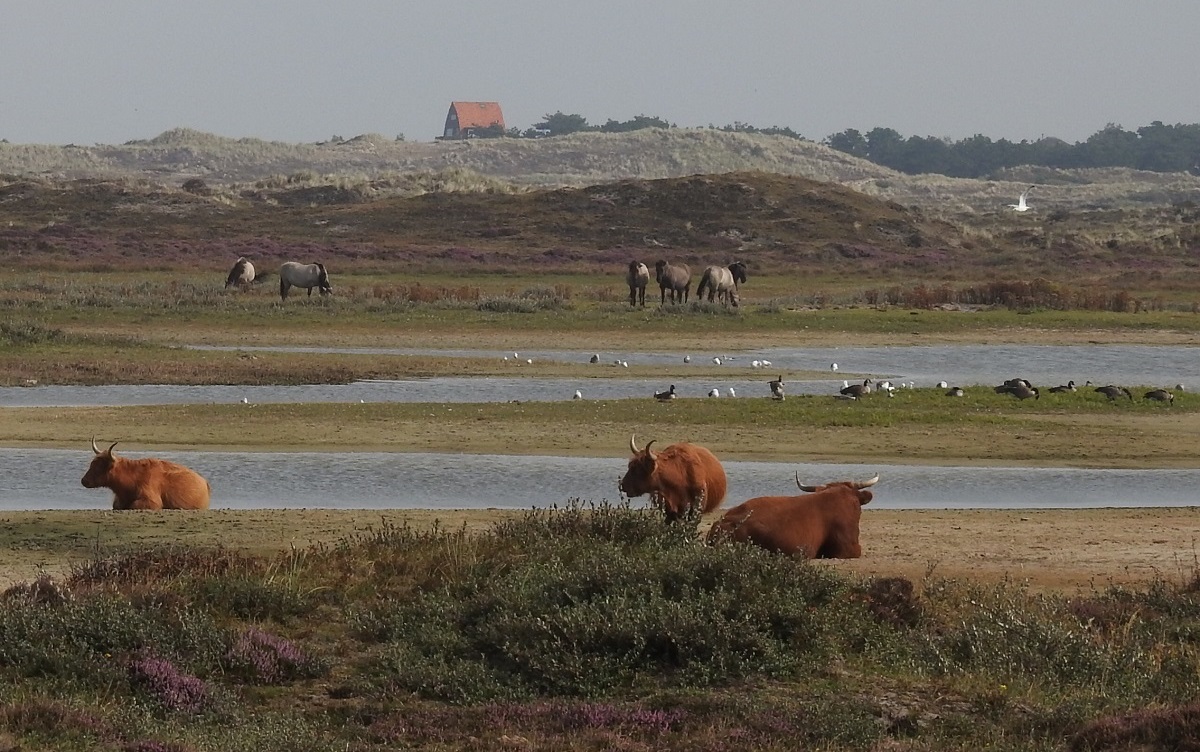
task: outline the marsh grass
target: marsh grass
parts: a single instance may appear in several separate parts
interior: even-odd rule
[[[630,433],[662,443],[698,439],[724,459],[861,462],[863,446],[891,446],[881,460],[976,464],[995,460],[1035,465],[1126,467],[1189,467],[1194,445],[1180,438],[1179,427],[1194,424],[1200,411],[1200,395],[1177,394],[1173,405],[1145,401],[1111,400],[1089,391],[1022,401],[981,386],[960,399],[948,398],[937,388],[898,390],[894,399],[876,395],[854,402],[823,396],[795,396],[779,404],[765,397],[730,400],[682,398],[665,405],[646,399],[464,404],[383,403],[360,404],[215,404],[66,408],[9,408],[0,413],[0,429],[12,445],[83,447],[92,432],[122,440],[131,452],[144,448],[233,448],[272,451],[290,447],[351,451],[439,451],[485,453],[542,453],[581,456],[624,456]],[[311,426],[337,426],[314,441]]]
[[[699,544],[687,525],[665,526],[654,511],[568,500],[559,508],[529,512],[477,531],[381,525],[328,544],[266,558],[185,546],[138,548],[94,559],[54,586],[63,597],[47,600],[19,587],[0,595],[0,731],[17,744],[62,749],[204,749],[257,750],[493,748],[516,745],[533,749],[653,748],[674,750],[793,749],[866,750],[901,744],[923,749],[1049,750],[1071,739],[1081,749],[1135,740],[1160,746],[1196,737],[1195,715],[1185,700],[1200,690],[1200,644],[1191,625],[1200,611],[1194,575],[1135,588],[1099,589],[1077,596],[1035,594],[1010,583],[987,586],[943,580],[862,579],[739,544]],[[310,607],[266,613],[246,610],[246,593],[274,593],[282,587],[305,598]]]
[[[0,282],[0,341],[46,346],[41,352],[53,353],[52,345],[85,345],[88,339],[103,345],[114,335],[132,343],[182,344],[379,345],[427,342],[436,336],[461,341],[467,332],[483,348],[493,343],[507,349],[521,337],[539,337],[551,332],[568,349],[628,349],[632,331],[659,332],[658,347],[738,349],[752,337],[765,344],[786,336],[801,344],[814,337],[982,337],[1013,332],[1137,332],[1186,333],[1200,331],[1200,320],[1193,303],[1103,289],[1075,288],[1059,283],[998,283],[985,287],[847,288],[837,281],[808,294],[780,293],[792,287],[784,280],[761,281],[758,288],[743,286],[742,305],[736,308],[708,302],[631,308],[614,288],[577,275],[543,276],[482,275],[452,280],[439,276],[401,283],[387,274],[337,275],[335,297],[296,296],[281,303],[274,287],[224,291],[217,280],[198,277],[173,278],[160,273],[126,274],[101,273],[85,280],[78,274],[14,276]],[[246,378],[233,368],[232,383],[266,383]],[[167,361],[192,357],[159,353]],[[94,366],[112,372],[112,367],[98,362]]]

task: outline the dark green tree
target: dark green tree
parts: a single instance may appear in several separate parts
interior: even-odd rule
[[[593,130],[588,124],[586,118],[577,114],[568,114],[558,111],[553,114],[546,114],[542,122],[534,124],[535,129],[546,131],[553,136],[565,135],[577,132]]]
[[[612,133],[627,132],[649,128],[658,128],[665,129],[673,127],[671,123],[661,118],[643,115],[638,115],[631,119],[621,122],[611,119],[599,127],[599,131]]]
[[[868,141],[857,129],[848,129],[840,133],[826,137],[825,144],[835,149],[864,159],[869,158]]]

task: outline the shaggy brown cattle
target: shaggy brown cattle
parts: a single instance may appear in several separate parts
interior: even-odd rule
[[[674,444],[658,452],[651,451],[652,439],[643,450],[636,446],[635,436],[631,436],[630,446],[633,456],[629,461],[627,472],[618,485],[620,491],[631,498],[650,493],[652,502],[662,508],[668,521],[678,520],[694,507],[704,513],[717,509],[725,497],[727,484],[725,471],[715,456],[707,448],[689,443]]]
[[[877,475],[870,480],[836,482],[817,487],[801,485],[798,476],[796,482],[805,495],[760,497],[753,498],[729,510],[710,530],[708,540],[712,542],[726,538],[741,542],[750,542],[772,551],[809,558],[859,558],[862,552],[859,540],[860,508],[873,498],[872,492],[866,489],[879,481]]]
[[[187,467],[159,459],[128,459],[112,455],[116,442],[103,452],[99,450],[93,437],[92,446],[95,455],[87,472],[80,481],[85,488],[107,487],[113,491],[113,510],[132,509],[158,510],[163,509],[207,509],[210,501],[210,486],[202,476]]]

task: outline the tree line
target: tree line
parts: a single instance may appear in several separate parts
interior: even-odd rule
[[[1200,124],[1165,125],[1159,120],[1132,131],[1111,123],[1082,142],[1071,144],[1056,138],[1014,142],[1005,139],[993,140],[981,134],[957,141],[929,136],[905,138],[893,129],[878,127],[864,134],[852,128],[829,137],[823,142],[833,148],[909,174],[936,173],[954,177],[977,178],[990,176],[1000,169],[1022,165],[1068,168],[1124,167],[1159,172],[1189,172],[1200,175]]]
[[[1003,138],[995,140],[980,134],[959,140],[930,136],[904,136],[892,128],[877,127],[865,133],[852,128],[829,136],[820,142],[835,149],[908,174],[935,173],[953,177],[986,178],[1005,168],[1028,165],[1061,168],[1123,167],[1159,172],[1188,172],[1200,175],[1200,124],[1167,125],[1158,120],[1132,131],[1111,123],[1084,140],[1073,144],[1053,137],[1015,142]],[[524,131],[515,128],[486,130],[478,136],[541,138],[584,132],[622,133],[647,128],[676,128],[662,117],[639,115],[625,121],[608,120],[602,125],[590,125],[584,116],[556,111]],[[789,127],[757,127],[741,122],[719,127],[709,126],[719,131],[783,136],[807,140]]]

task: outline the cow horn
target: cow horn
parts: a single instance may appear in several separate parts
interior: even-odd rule
[[[815,492],[818,488],[818,486],[806,485],[802,484],[797,471],[795,478],[797,486],[802,491],[809,493]]]
[[[654,453],[649,449],[656,440],[652,440],[647,443],[645,449],[646,453],[651,457],[655,457]]]
[[[635,440],[636,434],[632,434],[630,441],[630,448],[632,453],[636,454],[640,452],[636,444]]]
[[[879,476],[877,472],[872,478],[864,481],[856,481],[854,484],[855,488],[862,489],[875,485],[879,480]]]
[[[91,444],[94,454],[98,455],[101,453],[96,444],[94,435],[91,440]]]

